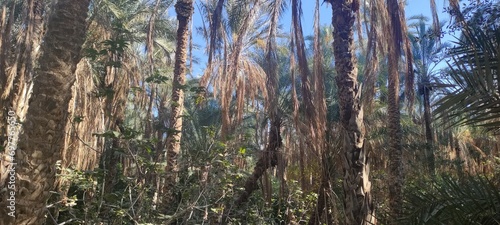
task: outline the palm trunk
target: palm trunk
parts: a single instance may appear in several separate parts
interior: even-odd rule
[[[173,84],[170,125],[171,131],[168,135],[167,142],[167,149],[166,184],[165,200],[164,204],[172,204],[174,207],[174,195],[173,188],[175,184],[178,170],[177,165],[177,158],[180,151],[180,144],[182,133],[182,122],[183,124],[182,112],[184,108],[184,90],[186,71],[187,50],[189,37],[189,25],[194,9],[193,4],[193,0],[178,0],[175,6],[178,21],[177,42],[175,57],[174,77]]]
[[[389,50],[388,59],[388,68],[389,72],[388,81],[388,133],[389,137],[388,141],[389,145],[389,174],[390,178],[389,191],[389,207],[390,219],[389,224],[396,224],[396,221],[400,216],[402,212],[402,188],[404,180],[403,175],[402,149],[401,140],[402,133],[400,121],[399,100],[399,76],[398,67],[400,59],[402,42],[403,42],[402,35],[399,4],[397,0],[388,0],[387,5],[388,15],[390,16],[390,20],[385,29],[391,34],[387,40]]]
[[[431,175],[433,175],[435,171],[435,167],[434,146],[434,141],[432,127],[431,123],[431,119],[430,94],[430,89],[424,85],[424,95],[423,93],[424,101],[424,120],[425,124],[426,146],[428,159],[428,168]]]
[[[18,154],[14,157],[19,164],[15,165],[16,181],[15,222],[13,217],[7,216],[9,212],[6,205],[11,203],[5,201],[9,196],[1,195],[0,212],[2,216],[0,224],[43,224],[45,220],[46,204],[54,185],[56,168],[55,163],[59,156],[64,145],[64,128],[67,117],[66,111],[71,97],[71,88],[75,80],[74,71],[79,60],[81,47],[85,39],[86,27],[86,19],[90,0],[73,1],[69,0],[60,0],[55,6],[53,14],[48,23],[48,30],[41,48],[42,54],[39,60],[39,65],[34,82],[33,94],[23,128],[24,132],[20,137]]]
[[[238,206],[247,201],[253,191],[257,190],[258,186],[257,182],[259,178],[263,175],[268,168],[275,167],[278,163],[278,157],[277,150],[281,147],[282,143],[280,128],[281,120],[279,119],[273,119],[269,133],[269,142],[256,164],[256,165],[252,174],[247,180],[245,184],[245,189],[240,196],[235,202],[235,205]]]
[[[332,5],[333,16],[332,20],[334,41],[333,44],[335,61],[335,65],[337,73],[336,81],[338,88],[340,111],[340,118],[344,140],[344,152],[343,157],[344,179],[343,183],[344,195],[344,203],[346,218],[346,224],[369,224],[374,223],[374,209],[371,198],[371,183],[369,180],[369,170],[368,155],[364,148],[365,130],[363,119],[363,110],[361,100],[361,90],[358,83],[357,78],[358,73],[353,34],[353,30],[356,12],[359,10],[359,0],[350,0],[340,1],[328,0]]]
[[[7,84],[7,71],[8,53],[10,52],[11,32],[12,25],[14,22],[14,18],[15,4],[13,1],[12,6],[8,8],[3,4],[2,11],[0,28],[0,89],[5,91]],[[7,136],[8,126],[3,119],[0,123],[0,145],[5,146],[8,141],[8,134]],[[0,118],[5,118],[9,111],[9,103],[2,95],[2,91],[0,91]],[[9,163],[11,163],[6,160],[0,160],[0,167],[1,168],[0,175],[0,187],[3,186],[5,180],[8,176],[7,168]],[[5,158],[2,156],[6,153],[3,153],[1,158]],[[7,12],[9,12],[8,17],[7,16]]]

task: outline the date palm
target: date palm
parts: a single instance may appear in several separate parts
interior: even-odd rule
[[[401,136],[402,138],[401,122],[399,104],[400,106],[399,93],[399,64],[401,57],[401,48],[403,44],[402,20],[400,12],[400,6],[397,0],[387,0],[387,11],[389,19],[386,24],[385,31],[390,34],[387,40],[388,50],[388,121],[388,137],[389,159],[390,157],[389,168],[390,183],[389,186],[389,206],[390,224],[396,224],[396,219],[400,217],[401,213],[402,195],[402,189],[404,180],[403,175],[403,166]]]
[[[365,130],[363,122],[363,109],[361,101],[361,90],[357,80],[358,74],[354,43],[353,30],[356,15],[359,8],[359,0],[353,0],[336,1],[330,0],[333,16],[332,20],[334,41],[333,46],[337,75],[336,80],[338,88],[338,92],[340,111],[340,121],[344,138],[343,155],[344,181],[343,185],[344,193],[344,204],[346,216],[346,224],[369,224],[374,222],[374,210],[371,198],[371,183],[369,180],[369,172],[368,155],[364,148]]]
[[[174,203],[173,190],[176,181],[177,163],[177,158],[180,151],[180,143],[182,135],[183,118],[182,118],[184,107],[184,88],[186,77],[186,70],[187,50],[189,38],[189,25],[194,11],[193,0],[178,0],[175,6],[178,21],[177,36],[177,43],[175,57],[174,73],[172,95],[172,99],[170,121],[170,129],[174,131],[167,136],[167,165],[165,169],[167,173],[166,178],[166,190],[164,193],[164,204],[170,204]]]
[[[457,41],[457,45],[449,51],[452,59],[448,62],[449,68],[446,79],[440,81],[449,88],[443,90],[444,96],[436,103],[438,106],[435,111],[437,115],[437,120],[443,118],[451,122],[451,126],[460,125],[477,125],[483,127],[489,131],[498,132],[500,128],[498,105],[500,104],[500,100],[499,96],[500,90],[498,70],[499,66],[498,52],[500,44],[500,39],[498,26],[494,25],[498,22],[500,4],[496,3],[488,3],[474,10],[469,10],[472,14],[470,21],[458,21],[463,33],[462,37]],[[485,20],[489,22],[483,23],[478,23]]]
[[[213,39],[214,34],[218,37],[218,41],[214,44],[217,46],[209,46],[210,51],[214,51],[222,44],[218,52],[221,52],[210,61],[200,82],[201,86],[207,87],[210,84],[213,88],[213,94],[219,101],[222,112],[222,122],[221,135],[224,139],[242,119],[245,101],[255,101],[262,96],[265,100],[267,96],[266,79],[266,74],[263,68],[254,61],[248,54],[249,50],[256,44],[253,40],[262,39],[259,27],[263,23],[257,20],[262,14],[262,1],[258,0],[252,0],[247,2],[249,4],[239,4],[235,1],[229,1],[224,9],[229,18],[218,18],[227,26],[220,26],[220,29],[215,33],[211,32],[206,38]],[[205,14],[210,15],[210,5],[204,5]],[[231,111],[231,104],[234,104],[234,111]],[[230,114],[235,114],[233,119]],[[236,101],[233,103],[233,97]]]
[[[267,96],[266,106],[270,125],[268,143],[264,151],[259,158],[252,174],[247,180],[245,184],[245,189],[238,199],[236,201],[236,205],[240,205],[248,200],[252,192],[258,189],[258,180],[269,168],[277,166],[278,162],[278,151],[282,145],[281,128],[282,119],[278,109],[278,88],[278,66],[276,37],[278,30],[278,24],[283,2],[284,1],[278,0],[271,4],[270,5],[270,21],[267,32],[268,36],[267,42],[265,48],[264,70],[266,74]]]
[[[46,204],[54,185],[56,168],[55,164],[64,145],[64,128],[67,115],[66,111],[71,97],[71,88],[75,80],[76,65],[80,59],[80,51],[85,39],[87,11],[91,0],[84,0],[76,2],[68,0],[61,0],[54,6],[52,14],[48,22],[47,32],[41,47],[41,56],[38,61],[39,67],[35,71],[33,94],[27,114],[26,119],[23,124],[24,133],[20,135],[19,150],[16,156],[18,163],[16,167],[17,178],[16,203],[16,216],[14,221],[12,217],[6,216],[6,196],[2,195],[1,209],[3,214],[1,224],[43,224],[45,220]]]
[[[448,45],[437,42],[435,28],[426,26],[427,18],[420,16],[410,18],[410,20],[415,19],[418,21],[408,26],[412,29],[408,35],[412,45],[414,60],[414,69],[417,76],[418,96],[422,97],[424,116],[425,135],[427,144],[426,148],[427,152],[428,168],[432,175],[434,172],[435,164],[433,148],[434,148],[434,138],[432,125],[431,98],[432,90],[436,84],[435,80],[438,72],[435,68],[443,58],[441,54]],[[439,26],[442,27],[443,23]]]

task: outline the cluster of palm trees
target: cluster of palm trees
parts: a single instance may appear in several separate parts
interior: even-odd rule
[[[158,0],[154,1],[108,0],[57,1],[11,0],[0,4],[0,113],[4,119],[13,110],[22,126],[14,161],[9,161],[5,150],[0,165],[0,224],[61,224],[69,223],[138,224],[145,223],[178,224],[204,223],[215,224],[251,223],[260,224],[433,224],[452,219],[456,224],[477,221],[484,225],[498,222],[498,184],[489,179],[498,175],[498,147],[497,138],[479,131],[498,131],[498,38],[497,3],[478,3],[461,12],[458,1],[449,1],[455,27],[463,32],[457,45],[449,50],[449,70],[437,70],[448,45],[440,40],[443,24],[438,21],[435,1],[431,0],[433,22],[430,28],[424,16],[412,17],[407,24],[403,0],[326,0],[332,11],[331,27],[320,27],[320,2],[316,0],[313,38],[304,37],[302,26],[302,1],[226,0]],[[193,32],[198,32],[205,38],[208,61],[202,77],[187,79],[197,58],[193,54]],[[9,171],[16,170],[15,217],[8,216],[6,183]],[[288,8],[291,12],[290,35],[282,31],[283,15]],[[0,123],[2,144],[10,140],[6,120]],[[193,13],[201,13],[204,25],[192,24]],[[419,186],[419,182],[435,182],[432,187]],[[465,174],[483,173],[484,177],[469,177]],[[459,183],[464,185],[466,193],[457,188]],[[176,17],[168,15],[173,6]]]

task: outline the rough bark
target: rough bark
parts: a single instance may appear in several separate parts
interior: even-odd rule
[[[363,110],[360,97],[361,91],[357,79],[358,73],[353,34],[353,31],[356,13],[359,9],[359,0],[328,0],[332,5],[333,16],[332,20],[334,41],[333,45],[335,61],[335,65],[337,73],[336,81],[338,88],[341,128],[344,137],[343,148],[343,162],[344,178],[343,182],[344,196],[344,205],[346,217],[346,224],[372,224],[375,220],[373,215],[374,211],[371,196],[371,183],[369,180],[369,168],[368,155],[364,148],[365,130],[363,122]]]
[[[0,86],[1,90],[5,90],[7,82],[7,69],[8,53],[10,52],[11,44],[11,33],[12,25],[14,21],[15,4],[14,3],[8,8],[4,5],[2,8],[1,26],[0,33]],[[8,112],[8,101],[1,97],[3,91],[0,91],[0,118],[5,118]],[[7,125],[4,121],[0,121],[0,144],[4,145],[8,138],[6,134],[7,129]],[[4,174],[0,174],[1,179]],[[7,18],[7,11],[8,13],[9,16]],[[5,165],[1,165],[2,167]]]
[[[11,32],[12,25],[14,21],[14,17],[15,5],[13,2],[12,4],[8,9],[4,4],[2,11],[1,25],[0,44],[0,86],[4,90],[7,80],[6,68],[7,60],[7,55],[10,50]]]
[[[402,148],[401,141],[402,134],[400,120],[399,101],[399,75],[398,68],[401,55],[401,48],[403,40],[402,35],[399,4],[397,0],[387,0],[387,8],[390,19],[387,30],[389,30],[391,35],[387,38],[387,42],[389,51],[388,58],[388,68],[389,72],[388,81],[388,126],[389,160],[389,212],[390,216],[389,220],[389,224],[397,224],[396,220],[399,218],[402,212],[402,188],[404,179],[403,174]]]
[[[20,135],[19,150],[15,156],[15,172],[17,176],[15,181],[16,189],[15,195],[16,199],[15,213],[16,217],[5,216],[8,212],[6,206],[9,202],[5,201],[9,193],[2,193],[0,205],[0,212],[2,216],[0,224],[43,224],[45,220],[46,204],[54,187],[55,175],[56,170],[55,165],[64,145],[64,128],[67,116],[68,103],[71,97],[71,88],[75,80],[74,71],[79,60],[81,47],[85,39],[87,13],[90,0],[73,1],[69,0],[60,0],[55,6],[53,13],[48,22],[48,30],[41,48],[42,54],[39,60],[39,67],[35,72],[33,93],[23,129],[24,133]]]
[[[170,125],[171,132],[168,134],[167,143],[167,165],[165,169],[167,174],[166,177],[166,191],[164,194],[164,204],[172,204],[174,201],[173,187],[175,186],[177,169],[177,158],[180,151],[180,143],[182,135],[182,122],[183,124],[182,112],[184,108],[184,88],[186,77],[186,69],[187,51],[189,36],[189,25],[194,11],[193,0],[178,0],[175,6],[175,10],[177,14],[178,23],[177,36],[177,43],[175,57],[175,62],[173,83]]]

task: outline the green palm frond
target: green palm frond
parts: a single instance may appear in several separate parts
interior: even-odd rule
[[[500,223],[500,191],[498,184],[487,178],[479,176],[474,177],[470,176],[459,180],[449,177],[445,177],[438,179],[431,184],[427,183],[418,185],[411,186],[405,200],[405,216],[400,220],[401,224],[410,224],[420,225],[424,224],[431,225],[437,224],[442,225],[480,224],[487,225],[495,225]]]
[[[499,64],[500,62],[498,52],[500,48],[500,30],[497,29],[492,32],[486,32],[478,28],[466,27],[464,39],[457,41],[458,47],[451,49],[450,54],[453,58],[449,63],[449,80],[448,85],[453,85],[453,88],[447,89],[448,93],[441,99],[437,103],[436,115],[440,118],[445,118],[452,121],[452,125],[478,125],[483,127],[490,131],[498,131],[500,128],[500,95],[500,77],[498,73]]]

